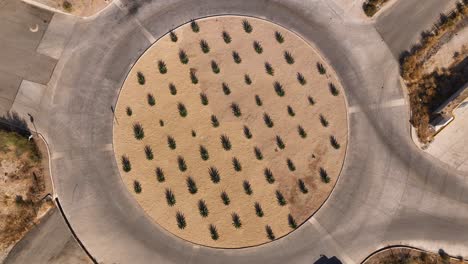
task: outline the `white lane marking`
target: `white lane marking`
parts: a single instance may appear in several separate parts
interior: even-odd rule
[[[319,222],[313,217],[311,217],[308,222],[312,224],[318,231],[320,234],[324,239],[324,240],[328,241],[331,246],[335,249],[335,251],[340,259],[343,260],[343,263],[350,264],[355,264],[355,262],[346,254],[344,250],[333,238]]]
[[[132,16],[133,21],[138,25],[140,29],[143,34],[148,40],[151,44],[155,42],[156,40],[156,39],[141,23],[135,16]],[[114,0],[113,2],[120,10],[125,11],[127,10],[124,8],[124,4],[122,4],[120,0]]]
[[[399,98],[401,99],[397,99],[385,102],[381,104],[373,104],[369,105],[369,109],[374,110],[374,109],[385,108],[389,108],[401,106],[405,105],[405,99],[403,98]],[[361,112],[363,111],[361,107],[358,105],[353,106],[349,107],[349,114]]]

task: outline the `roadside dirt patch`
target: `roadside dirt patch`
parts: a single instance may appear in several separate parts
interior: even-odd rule
[[[347,143],[347,119],[344,92],[335,74],[314,48],[292,32],[273,23],[258,19],[235,16],[222,16],[198,20],[184,25],[157,41],[135,64],[123,86],[116,108],[116,122],[114,126],[114,148],[123,181],[147,214],[157,223],[176,236],[195,243],[214,247],[235,248],[258,245],[284,236],[308,219],[328,197],[341,171]]]

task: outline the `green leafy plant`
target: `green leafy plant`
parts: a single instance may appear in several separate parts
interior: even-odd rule
[[[247,85],[251,85],[252,83],[252,81],[249,75],[247,74],[244,75],[244,80]]]
[[[241,227],[242,225],[242,223],[238,214],[236,213],[232,213],[231,215],[233,223],[232,223],[235,228],[237,229]]]
[[[176,216],[177,225],[179,229],[184,229],[186,226],[186,222],[184,214],[179,211],[177,211]]]
[[[283,206],[287,204],[287,203],[284,197],[280,191],[278,189],[275,193],[277,201],[280,206]]]
[[[175,95],[177,94],[177,90],[175,85],[172,83],[170,83],[168,87],[170,91],[171,95]]]
[[[209,173],[211,181],[216,184],[217,183],[219,183],[220,179],[220,174],[216,167],[210,167],[209,169]]]
[[[272,229],[268,224],[267,226],[266,224],[265,229],[267,236],[268,239],[273,240],[275,239],[275,236]]]
[[[222,32],[222,37],[225,43],[228,44],[231,42],[231,37],[229,33],[225,31]]]
[[[334,136],[330,136],[330,142],[333,148],[338,149],[340,148],[340,145],[337,140]]]
[[[147,102],[150,106],[154,106],[156,103],[155,99],[153,95],[148,93],[147,96]]]
[[[297,129],[298,133],[299,134],[301,138],[305,138],[307,137],[307,133],[306,132],[302,126],[298,125]]]
[[[244,190],[247,195],[251,195],[253,192],[251,186],[251,184],[246,180],[243,181],[243,186]]]
[[[171,136],[168,136],[167,139],[168,144],[169,148],[173,150],[176,149],[176,143],[175,139]]]
[[[213,73],[218,74],[220,73],[220,69],[217,63],[215,62],[217,61],[212,60],[211,62],[211,66]]]
[[[148,145],[147,144],[144,148],[145,155],[147,160],[152,160],[154,157],[152,148]]]
[[[260,204],[261,203],[255,202],[254,205],[255,211],[257,216],[259,217],[263,217],[264,215],[263,209],[262,208]]]
[[[276,31],[275,34],[275,39],[276,39],[279,44],[280,42],[280,44],[284,42],[284,38],[282,34],[280,32]]]
[[[172,42],[177,42],[178,38],[175,32],[171,31],[170,32],[170,38]]]
[[[257,105],[258,106],[262,106],[263,104],[261,99],[259,95],[255,95],[255,101]]]
[[[230,204],[230,199],[228,195],[225,191],[223,191],[220,196],[222,201],[225,206],[226,204],[226,206]]]
[[[263,118],[265,123],[267,127],[272,128],[274,125],[274,123],[270,116],[266,113],[264,113]]]
[[[126,113],[128,116],[132,116],[133,111],[132,110],[130,107],[126,107]]]
[[[305,182],[301,179],[298,179],[298,185],[301,192],[305,194],[308,193],[308,189],[306,185],[305,186]]]
[[[314,97],[308,96],[308,101],[310,105],[314,105],[315,104],[315,100],[312,98]]]
[[[264,173],[265,178],[268,183],[271,184],[275,182],[275,178],[274,178],[273,174],[269,168],[265,168]]]
[[[265,69],[267,73],[268,74],[272,76],[274,76],[274,70],[271,64],[267,62],[265,62]]]
[[[162,74],[166,74],[167,72],[167,67],[164,61],[160,60],[158,62],[158,68],[160,73]]]
[[[295,113],[292,107],[288,105],[287,108],[288,114],[292,117],[296,116],[295,115]]]
[[[261,45],[258,41],[254,41],[253,44],[254,50],[259,54],[261,54],[263,51],[263,49]]]
[[[209,101],[207,95],[204,93],[200,93],[200,98],[202,105],[206,105],[204,106],[208,105]]]
[[[140,85],[144,85],[145,83],[145,77],[142,72],[138,71],[137,74],[137,78],[138,82]]]
[[[212,115],[211,118],[211,123],[213,127],[219,127],[219,122],[216,116],[214,115]]]
[[[240,108],[238,104],[233,102],[231,105],[232,113],[233,111],[234,116],[239,117],[242,115]]]
[[[289,64],[293,64],[295,61],[291,53],[287,51],[284,52],[284,57],[287,63]]]
[[[238,52],[234,51],[233,50],[232,55],[233,59],[236,64],[240,64],[242,61],[242,60]]]
[[[320,113],[319,118],[321,123],[323,127],[328,127],[329,123],[325,117],[321,114]]]
[[[178,156],[177,160],[179,169],[182,173],[183,172],[187,170],[187,166],[185,160],[182,156]]]
[[[244,126],[243,129],[244,136],[248,139],[251,139],[252,137],[252,135],[249,128],[246,126]]]
[[[263,155],[261,151],[258,147],[254,147],[254,152],[257,159],[257,160],[261,160],[263,159]]]
[[[303,74],[298,72],[296,77],[297,77],[298,82],[302,85],[305,85],[307,82]]]
[[[220,136],[220,139],[223,149],[227,151],[231,150],[232,146],[229,138],[227,135],[224,134]]]
[[[321,180],[325,183],[329,183],[330,181],[330,176],[329,178],[328,174],[325,169],[321,167],[319,170],[319,174],[321,178]]]
[[[209,211],[205,201],[202,199],[198,201],[198,206],[199,212],[202,217],[207,217],[209,213]]]
[[[187,64],[189,61],[189,59],[185,51],[181,49],[179,51],[179,58],[181,63],[183,64]]]
[[[333,96],[337,96],[339,95],[339,91],[333,83],[329,83],[329,87],[330,91]]]
[[[210,224],[209,227],[210,234],[212,239],[216,241],[217,240],[219,239],[219,236],[216,226],[212,224]]]
[[[202,159],[203,160],[205,161],[209,159],[209,154],[206,148],[202,145],[200,145],[200,155]]]
[[[274,82],[273,87],[274,85],[274,89],[278,96],[283,97],[285,94],[285,92],[282,85],[278,82],[276,82],[278,81]]]
[[[128,172],[131,171],[131,164],[129,159],[128,156],[124,155],[122,155],[121,158],[122,168],[124,172]]]
[[[184,104],[179,102],[178,105],[178,110],[181,117],[186,117],[187,115],[187,110]]]
[[[142,187],[140,182],[136,180],[135,179],[133,183],[134,191],[134,192],[138,194],[142,192]]]
[[[317,65],[317,69],[319,73],[319,74],[323,75],[326,74],[326,70],[324,66],[323,65],[323,64],[317,62],[316,67]]]
[[[287,161],[287,165],[289,170],[291,171],[295,171],[296,169],[296,168],[292,160],[288,158]]]
[[[233,167],[235,171],[239,172],[243,169],[242,168],[240,161],[235,157],[233,157],[232,160]]]
[[[210,48],[208,44],[205,40],[201,40],[200,43],[200,47],[203,53],[208,53],[210,50]]]
[[[228,84],[227,84],[223,82],[222,84],[222,88],[223,92],[225,95],[229,95],[231,92],[230,88],[229,88]]]
[[[157,167],[155,171],[156,175],[156,178],[158,182],[163,182],[165,181],[165,177],[164,172],[160,167]]]
[[[198,23],[194,20],[192,20],[190,24],[191,28],[193,32],[198,33],[200,30]]]
[[[196,183],[193,179],[193,178],[189,176],[188,178],[187,176],[186,182],[188,190],[190,194],[196,194],[198,190]]]
[[[189,72],[190,76],[190,77],[192,84],[198,84],[198,79],[196,75],[196,69],[192,68],[191,68]]]
[[[297,228],[297,224],[295,220],[291,214],[288,214],[288,226],[289,224],[290,228],[295,229]]]
[[[276,137],[276,143],[279,149],[284,149],[285,147],[285,145],[282,139],[278,134]]]
[[[167,203],[170,207],[174,206],[176,202],[176,199],[174,194],[171,189],[166,188],[165,191],[165,195]]]
[[[138,140],[142,140],[144,137],[144,130],[141,124],[139,123],[134,123],[133,126],[134,137]]]
[[[254,30],[253,29],[251,25],[247,20],[243,20],[242,22],[243,28],[246,33],[250,33]]]

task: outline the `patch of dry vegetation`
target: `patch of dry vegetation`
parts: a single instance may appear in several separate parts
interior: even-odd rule
[[[375,255],[365,262],[365,264],[447,264],[464,263],[461,256],[456,259],[451,258],[445,251],[439,249],[439,254],[431,253],[427,253],[422,251],[409,249],[405,248],[397,248],[383,251]]]
[[[363,4],[363,10],[365,14],[369,17],[371,17],[375,15],[383,6],[385,3],[389,1],[390,0],[366,0]]]

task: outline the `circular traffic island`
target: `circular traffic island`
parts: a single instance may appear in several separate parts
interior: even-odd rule
[[[324,202],[330,194],[341,171],[347,143],[347,115],[343,90],[333,71],[314,48],[294,33],[271,22],[250,17],[232,16],[217,16],[193,21],[170,32],[153,44],[135,64],[123,85],[115,111],[114,134],[114,149],[123,182],[149,217],[169,232],[183,239],[201,245],[223,248],[238,248],[259,245],[287,235],[307,220]]]

